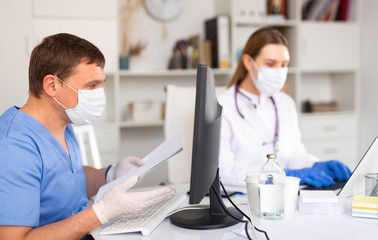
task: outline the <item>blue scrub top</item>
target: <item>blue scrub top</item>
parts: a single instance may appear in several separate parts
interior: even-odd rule
[[[86,208],[87,202],[85,177],[81,160],[80,150],[71,125],[66,126],[65,134],[66,141],[69,151],[69,155],[55,137],[38,121],[29,115],[21,111],[16,107],[10,107],[0,118],[0,225],[32,226],[37,227],[65,219]]]

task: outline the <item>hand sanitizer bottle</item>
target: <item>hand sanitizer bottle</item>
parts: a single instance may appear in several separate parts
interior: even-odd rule
[[[280,219],[284,217],[284,198],[285,180],[286,176],[284,171],[279,165],[276,160],[276,154],[267,154],[267,161],[263,167],[260,171],[259,176],[259,186],[260,208],[260,214],[261,218],[266,219],[272,219],[270,220]]]

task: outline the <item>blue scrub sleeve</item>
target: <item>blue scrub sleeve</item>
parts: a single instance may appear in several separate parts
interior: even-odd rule
[[[0,225],[33,226],[39,226],[40,201],[40,185],[42,169],[42,165],[36,148],[30,143],[10,138],[8,138],[6,144],[2,144],[0,150],[0,200],[1,204],[0,211]]]

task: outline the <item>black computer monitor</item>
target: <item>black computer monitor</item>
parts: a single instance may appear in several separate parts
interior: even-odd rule
[[[199,64],[197,68],[196,95],[192,157],[189,204],[199,204],[206,194],[209,193],[210,199],[210,204],[193,209],[184,209],[170,216],[171,223],[181,227],[193,229],[210,229],[227,227],[238,223],[238,221],[226,214],[221,205],[220,187],[218,171],[219,156],[220,134],[222,107],[218,103],[216,95],[213,71],[208,66]],[[242,215],[233,208],[229,207],[228,211],[237,218],[241,219]]]

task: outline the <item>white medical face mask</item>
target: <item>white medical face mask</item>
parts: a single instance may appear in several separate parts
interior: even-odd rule
[[[280,91],[286,82],[288,69],[287,67],[283,68],[258,68],[253,59],[251,58],[254,65],[258,72],[257,81],[255,78],[251,70],[249,73],[252,79],[254,84],[259,91],[264,94],[268,96],[271,96],[276,93]]]
[[[101,115],[104,109],[106,104],[106,99],[105,94],[103,88],[98,88],[91,90],[76,90],[58,78],[58,80],[74,91],[78,93],[78,101],[77,105],[73,108],[68,109],[63,105],[54,97],[53,98],[56,102],[64,108],[67,115],[74,125],[80,126],[87,124],[92,123],[98,119]]]

